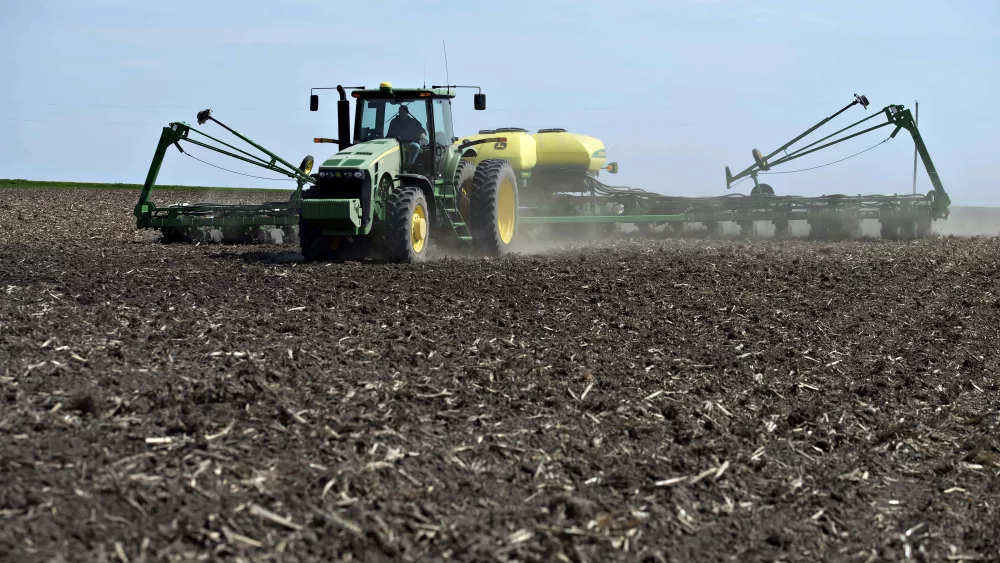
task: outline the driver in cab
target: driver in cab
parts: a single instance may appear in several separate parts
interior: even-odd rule
[[[399,110],[398,115],[392,120],[387,132],[387,136],[396,138],[407,146],[409,150],[409,157],[406,162],[407,166],[411,166],[421,152],[421,145],[427,142],[427,136],[426,131],[418,119],[411,115],[406,105],[402,105]]]

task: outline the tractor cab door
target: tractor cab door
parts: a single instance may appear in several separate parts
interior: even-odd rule
[[[453,141],[454,135],[451,106],[451,100],[446,98],[432,99],[432,125],[434,129],[434,134],[432,140],[432,145],[434,152],[434,179],[443,179],[448,172],[444,168],[447,162],[447,151]],[[444,178],[450,181],[452,178]]]
[[[385,137],[399,139],[402,150],[402,171],[406,173],[417,174],[433,177],[434,161],[434,152],[430,132],[429,105],[429,100],[425,98],[417,99],[401,99],[397,101],[390,101],[386,108],[386,130]]]

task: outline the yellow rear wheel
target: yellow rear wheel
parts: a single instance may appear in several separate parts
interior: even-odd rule
[[[475,247],[481,253],[488,256],[501,256],[508,253],[516,239],[518,230],[519,212],[517,177],[509,161],[497,159],[488,159],[480,162],[476,167],[472,183],[469,209],[470,219],[470,229]]]

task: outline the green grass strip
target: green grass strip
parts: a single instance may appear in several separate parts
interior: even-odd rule
[[[110,190],[130,190],[139,192],[143,185],[135,184],[111,183],[93,183],[50,181],[44,181],[17,179],[0,179],[0,189],[9,188],[15,188],[28,189],[32,188],[53,189],[87,189]],[[160,185],[154,185],[153,193],[161,191],[215,191],[248,193],[257,192],[278,193],[295,191],[291,189],[245,188],[196,186]]]

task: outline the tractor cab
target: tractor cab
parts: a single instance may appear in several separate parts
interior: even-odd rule
[[[432,179],[445,178],[448,148],[456,141],[453,127],[451,102],[455,94],[446,89],[393,89],[389,83],[382,83],[378,90],[356,90],[351,96],[357,99],[354,138],[355,144],[378,139],[396,139],[400,142],[402,172],[422,175]]]

